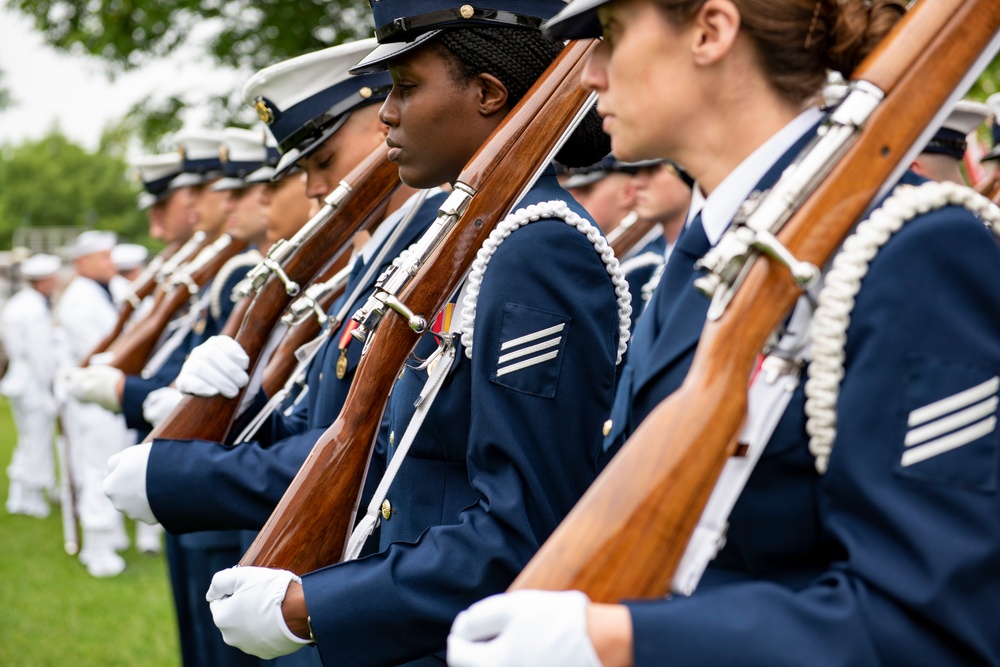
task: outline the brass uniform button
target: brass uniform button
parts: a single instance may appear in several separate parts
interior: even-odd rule
[[[389,520],[392,515],[392,508],[389,499],[384,499],[381,505],[381,515],[384,520]]]
[[[391,431],[389,437],[389,443],[390,447],[394,446],[394,431]]]
[[[611,431],[613,427],[613,422],[610,418],[604,422],[602,431],[604,436],[607,437]]]

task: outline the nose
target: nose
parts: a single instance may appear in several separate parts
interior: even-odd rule
[[[594,92],[600,92],[607,89],[607,64],[609,57],[609,47],[604,40],[597,45],[588,58],[581,76],[581,86],[586,90]]]
[[[389,127],[394,127],[398,126],[398,109],[392,101],[395,91],[395,86],[388,97],[384,101],[379,111],[378,115],[380,122]]]
[[[307,176],[306,185],[306,197],[319,201],[326,197],[332,189],[325,181],[321,181],[312,176]]]

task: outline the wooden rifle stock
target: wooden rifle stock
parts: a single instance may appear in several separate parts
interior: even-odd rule
[[[152,302],[146,315],[147,317],[159,309],[171,286],[170,277],[185,267],[205,249],[210,245],[211,241],[203,231],[198,231],[175,252],[171,257],[166,260],[156,273],[155,282],[151,295]],[[113,354],[119,349],[128,348],[135,343],[129,341],[132,336],[136,335],[134,326],[127,331],[124,331],[111,341],[103,351]]]
[[[282,270],[293,281],[301,285],[309,284],[330,260],[331,250],[337,252],[348,244],[356,231],[373,227],[383,219],[390,198],[401,185],[396,165],[387,160],[385,146],[379,146],[345,178],[351,190],[327,222],[314,229],[281,265]],[[223,442],[227,437],[243,394],[232,399],[219,395],[212,397],[186,396],[147,438],[147,442],[155,438],[187,439],[194,438]],[[250,357],[249,371],[252,375],[273,329],[292,298],[279,278],[272,273],[249,303],[246,313],[234,338]]]
[[[115,325],[105,338],[100,341],[81,363],[81,367],[86,367],[93,356],[106,351],[109,347],[122,333],[129,320],[143,299],[152,294],[157,286],[158,271],[165,261],[171,257],[179,248],[179,244],[174,243],[169,245],[150,261],[142,273],[130,284],[127,297],[120,307],[118,318]]]
[[[206,256],[200,254],[193,263],[191,272],[185,275],[189,281],[175,283],[165,291],[165,296],[154,308],[150,314],[130,330],[127,340],[122,339],[108,351],[114,354],[108,365],[117,368],[127,375],[135,375],[141,372],[166,327],[177,311],[181,309],[197,292],[196,288],[206,285],[226,262],[245,248],[246,244],[224,236],[202,251]]]
[[[387,314],[374,333],[374,339],[359,365],[344,406],[338,418],[321,437],[259,535],[242,559],[240,564],[280,568],[302,574],[340,560],[349,534],[368,460],[392,386],[419,339],[404,318]],[[560,136],[589,97],[579,86],[579,77],[593,41],[571,42],[465,167],[458,180],[477,192],[446,239],[398,296],[401,303],[428,319],[440,311],[460,284],[480,248],[494,227],[507,215],[530,184],[536,166],[549,156]]]
[[[582,590],[597,602],[616,602],[624,598],[661,596],[667,593],[674,573],[726,460],[733,454],[747,408],[747,382],[757,355],[800,294],[786,270],[769,261],[758,261],[720,319],[706,323],[690,371],[681,387],[662,402],[645,420],[513,584],[511,589]],[[918,3],[876,51],[860,67],[852,78],[870,81],[888,94],[869,119],[857,141],[781,231],[778,237],[796,258],[821,266],[833,254],[907,152],[993,38],[1000,25],[1000,5],[991,0],[940,0]]]
[[[636,245],[641,240],[658,224],[655,220],[642,219],[634,212],[630,212],[607,236],[607,240],[617,258],[621,259],[627,255]]]
[[[261,386],[265,394],[270,397],[275,395],[285,384],[298,365],[298,361],[295,354],[300,347],[313,340],[320,334],[322,325],[317,314],[310,314],[288,328],[264,369]],[[335,277],[347,264],[351,253],[342,252],[313,283],[323,283]],[[344,292],[345,280],[343,285],[325,291],[316,301],[317,307],[327,313],[335,301]],[[332,323],[333,331],[339,329],[339,323]]]

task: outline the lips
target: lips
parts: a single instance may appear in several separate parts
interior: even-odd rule
[[[401,151],[401,147],[397,144],[391,139],[387,137],[386,143],[389,148],[387,155],[387,157],[390,161],[394,162],[397,160],[398,156]]]

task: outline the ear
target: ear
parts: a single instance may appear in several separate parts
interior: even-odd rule
[[[707,0],[695,16],[692,49],[695,64],[711,65],[721,60],[732,48],[739,33],[741,19],[739,9],[729,0]]]
[[[506,107],[508,100],[508,92],[506,86],[497,78],[491,74],[487,73],[479,73],[478,80],[477,100],[480,114],[484,116],[489,116],[502,110]]]

